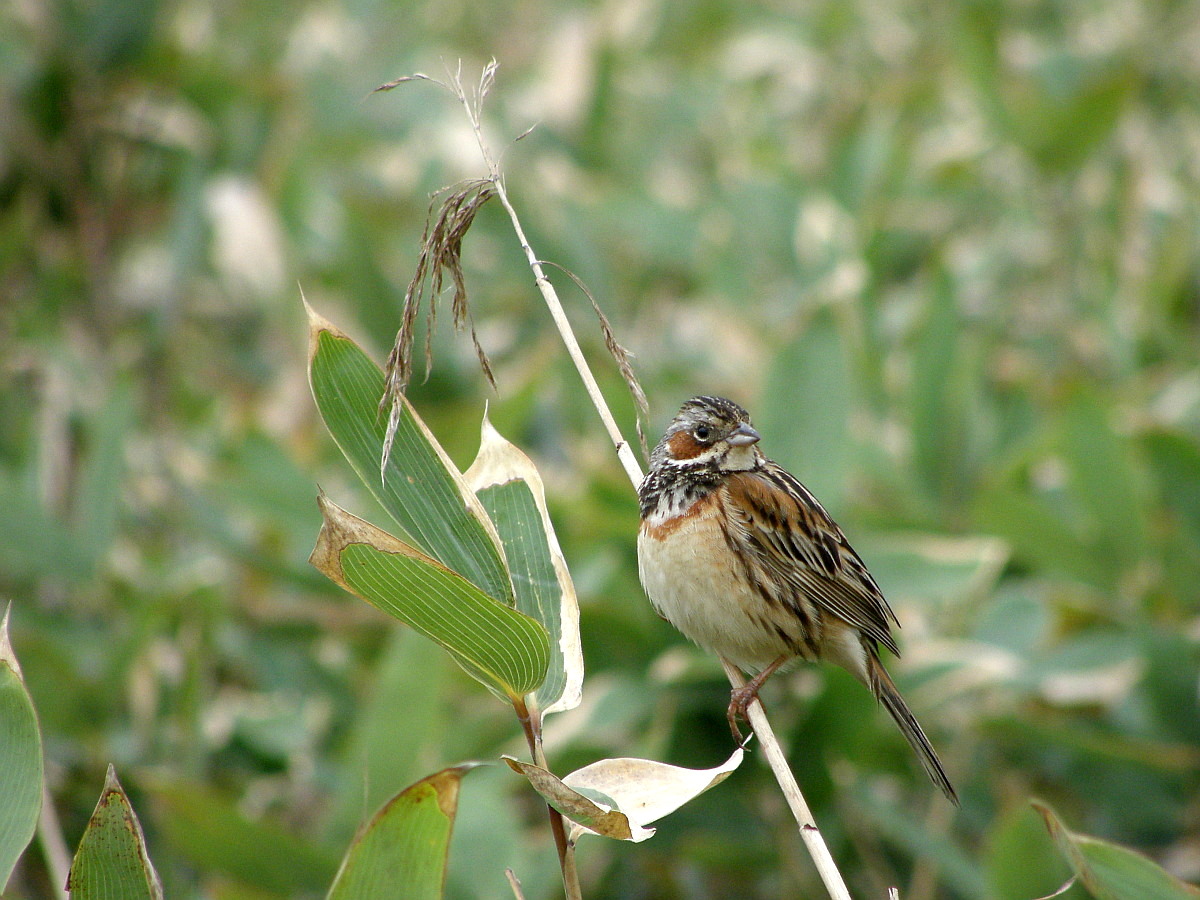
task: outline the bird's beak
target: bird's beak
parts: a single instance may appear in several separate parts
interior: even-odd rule
[[[732,431],[727,439],[728,444],[734,447],[748,446],[757,443],[760,439],[760,435],[753,427],[745,423],[740,424]]]

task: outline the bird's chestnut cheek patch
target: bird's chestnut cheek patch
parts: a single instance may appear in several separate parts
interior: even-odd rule
[[[688,431],[682,431],[669,438],[668,445],[672,458],[679,460],[685,460],[694,459],[709,449],[709,445],[700,443]]]

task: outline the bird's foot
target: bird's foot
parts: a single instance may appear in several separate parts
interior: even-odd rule
[[[727,712],[727,719],[734,737],[739,747],[744,749],[749,741],[749,737],[743,735],[738,725],[738,719],[748,721],[748,706],[757,699],[759,685],[752,681],[741,687],[732,689],[730,702]]]

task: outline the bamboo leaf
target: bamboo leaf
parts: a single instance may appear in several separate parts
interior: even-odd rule
[[[1185,883],[1140,854],[1116,844],[1070,831],[1048,805],[1034,800],[1032,805],[1041,815],[1059,850],[1087,889],[1099,900],[1127,900],[1134,897],[1140,900],[1195,900],[1200,897],[1200,888]]]
[[[386,424],[378,406],[384,391],[384,373],[349,337],[308,308],[310,327],[310,383],[314,398],[331,435],[361,479],[399,526],[410,544],[467,579],[500,602],[512,604],[512,587],[494,526],[454,465],[407,400],[401,397],[394,444],[387,465],[381,474],[380,465]]]
[[[525,776],[531,784],[551,805],[583,830],[616,839],[640,842],[652,836],[655,830],[646,826],[672,812],[723,780],[741,764],[744,753],[739,747],[722,765],[709,769],[689,769],[649,760],[630,758],[604,759],[575,771],[561,780],[545,769],[507,756],[501,757],[513,770]]]
[[[388,900],[401,896],[409,900],[440,900],[443,894],[449,843],[456,813],[461,777],[475,765],[464,765],[445,769],[410,786],[387,802],[353,840],[328,895],[328,900]]]
[[[72,900],[135,900],[141,898],[160,900],[163,896],[161,883],[147,853],[142,829],[129,801],[116,777],[114,768],[110,765],[101,797],[86,829],[72,864],[67,886]]]
[[[321,494],[318,500],[324,520],[310,562],[334,582],[443,646],[467,672],[504,699],[515,700],[537,689],[545,676],[549,655],[549,640],[545,629],[536,620],[493,599],[462,576],[404,542],[338,507]]]
[[[543,483],[531,459],[500,435],[485,416],[482,424],[481,445],[476,458],[464,476],[483,504],[501,537],[514,588],[517,609],[542,623],[550,635],[550,655],[546,678],[534,695],[530,708],[543,714],[575,708],[580,703],[584,670],[579,627],[579,608],[573,584],[547,510]]]
[[[800,335],[780,350],[770,368],[760,416],[762,433],[769,436],[771,456],[786,463],[829,509],[836,511],[844,497],[851,453],[849,430],[849,411],[854,408],[853,380],[844,340],[832,312],[822,311],[815,316]]]
[[[18,860],[34,835],[41,807],[43,784],[43,760],[40,732],[35,711],[9,638],[9,615],[11,604],[0,624],[0,799],[0,876],[0,892],[2,892]]]

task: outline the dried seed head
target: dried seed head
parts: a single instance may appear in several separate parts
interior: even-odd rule
[[[484,375],[494,389],[495,381],[490,362],[478,339],[471,321],[468,295],[461,260],[462,241],[480,208],[496,195],[495,185],[489,178],[463,182],[454,189],[445,188],[435,193],[430,204],[414,274],[406,290],[400,328],[387,361],[384,394],[380,401],[380,412],[390,411],[380,468],[386,466],[399,416],[399,400],[412,376],[412,347],[416,320],[422,305],[427,304],[425,349],[427,378],[432,365],[432,335],[436,321],[437,304],[447,273],[454,287],[452,317],[456,330],[469,329]],[[444,200],[437,206],[438,198],[445,196]]]

